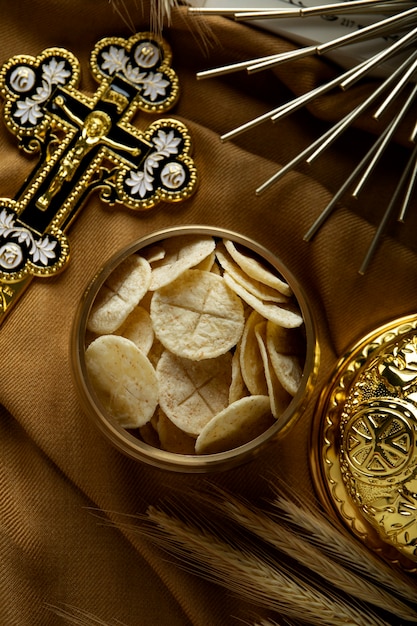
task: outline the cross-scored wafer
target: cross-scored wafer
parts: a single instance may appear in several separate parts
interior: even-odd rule
[[[161,448],[167,451],[179,454],[186,454],[190,455],[195,453],[195,439],[176,426],[165,414],[160,408],[158,414],[157,430]]]
[[[186,433],[197,436],[208,421],[228,405],[228,397],[231,378],[231,354],[227,353],[215,359],[210,359],[198,362],[176,356],[165,350],[160,359],[156,369],[160,392],[159,403],[164,412],[175,425]]]
[[[244,325],[243,305],[240,299],[226,284],[222,277],[215,274],[199,270],[187,270],[173,282],[155,292],[151,304],[151,317],[156,336],[167,349],[179,356],[194,360],[210,359],[225,353],[239,341]]]

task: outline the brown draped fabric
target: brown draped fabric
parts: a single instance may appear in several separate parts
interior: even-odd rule
[[[251,610],[230,594],[179,569],[170,559],[162,558],[149,542],[124,523],[170,495],[201,485],[206,477],[164,472],[130,460],[111,447],[85,417],[77,399],[71,373],[69,343],[74,313],[89,281],[110,255],[136,238],[165,227],[187,224],[205,224],[231,229],[251,237],[277,254],[296,276],[308,296],[318,326],[321,360],[318,382],[309,405],[288,434],[261,457],[242,467],[211,476],[212,481],[259,503],[268,493],[267,476],[274,474],[315,496],[309,468],[310,431],[318,395],[340,356],[364,334],[390,319],[417,312],[415,218],[411,213],[406,226],[391,224],[367,273],[359,277],[358,270],[377,223],[404,165],[406,133],[400,134],[375,173],[368,191],[356,201],[347,198],[310,244],[302,237],[356,163],[378,128],[366,117],[332,146],[310,169],[299,167],[258,198],[253,191],[336,119],[375,87],[372,80],[345,93],[334,93],[273,126],[268,121],[231,142],[221,143],[218,136],[333,76],[336,68],[325,60],[303,60],[252,76],[241,73],[197,82],[196,71],[292,48],[289,42],[252,27],[222,18],[193,19],[181,7],[163,32],[173,51],[173,65],[180,78],[181,98],[170,115],[186,123],[192,135],[200,186],[194,196],[183,204],[164,204],[144,214],[106,206],[93,194],[70,229],[71,261],[65,272],[52,279],[35,281],[0,329],[0,623],[9,626],[57,626],[68,622],[50,607],[71,607],[109,623],[133,626],[222,626],[249,615]],[[18,54],[36,55],[51,45],[67,48],[79,58],[82,69],[81,89],[89,95],[97,88],[87,66],[93,44],[106,35],[129,37],[133,32],[107,0],[17,0],[0,5],[0,62]],[[0,128],[0,196],[13,198],[35,162],[18,151],[16,140],[2,124]],[[137,31],[149,29],[149,4],[128,0],[126,4]],[[151,122],[143,112],[135,122],[140,126]]]

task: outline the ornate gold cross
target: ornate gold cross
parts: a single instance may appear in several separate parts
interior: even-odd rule
[[[186,127],[177,120],[162,118],[150,124],[144,133],[130,123],[137,110],[161,114],[174,105],[179,95],[178,79],[171,67],[171,51],[166,42],[147,33],[140,33],[126,40],[121,38],[105,38],[98,42],[91,55],[90,66],[99,86],[94,96],[88,97],[77,90],[80,77],[79,61],[69,51],[59,48],[46,49],[37,57],[18,55],[6,62],[0,71],[0,90],[5,99],[4,114],[5,123],[27,153],[39,152],[39,161],[14,199],[0,199],[0,323],[34,277],[49,277],[64,269],[69,259],[69,245],[65,232],[92,190],[99,189],[101,200],[112,205],[118,203],[137,210],[148,210],[160,201],[173,202],[188,198],[196,188],[196,171],[190,155],[191,141]]]

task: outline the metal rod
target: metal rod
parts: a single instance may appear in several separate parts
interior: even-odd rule
[[[406,169],[405,174],[406,176],[408,170],[412,169],[411,175],[408,183],[405,195],[400,210],[398,220],[400,222],[404,222],[407,211],[413,194],[417,176],[417,146],[415,146],[413,150]]]
[[[359,274],[364,275],[373,257],[386,226],[392,214],[398,199],[412,166],[413,160],[417,153],[417,147],[415,147],[412,156],[409,160],[406,168],[403,173],[387,208],[380,222],[371,242],[361,266],[359,270]]]
[[[378,107],[377,111],[373,115],[373,119],[378,120],[406,85],[413,74],[417,68],[417,49],[405,62],[403,66],[411,64],[406,70],[382,104]]]
[[[410,136],[410,140],[413,144],[416,141],[417,137],[417,121]]]
[[[387,28],[391,29],[392,26],[405,20],[407,20],[417,12],[417,7],[415,6],[410,9],[371,24],[360,29],[319,45],[317,48],[319,54],[325,54],[325,53],[343,45],[350,44],[365,37],[366,36],[378,34],[378,32]]]
[[[261,185],[256,191],[256,195],[259,195],[265,191],[289,171],[306,159],[309,164],[320,154],[332,144],[351,123],[364,112],[364,110],[374,102],[391,82],[396,79],[396,72],[383,83],[379,87],[368,99],[359,105],[349,114],[343,118],[304,150],[285,166]],[[383,141],[383,135],[378,141]],[[369,159],[369,154],[364,158]],[[361,161],[361,169],[364,167]],[[355,177],[357,174],[357,170],[355,170]]]
[[[367,152],[353,171],[345,181],[319,216],[304,236],[304,241],[310,241],[319,229],[332,213],[338,201],[345,193],[351,184],[363,169],[371,158],[380,145],[383,138],[379,137],[371,148]]]
[[[298,9],[282,8],[266,8],[234,9],[234,17],[238,20],[265,19],[308,17],[312,17],[332,14],[360,12],[374,10],[377,6],[377,13],[394,10],[398,10],[399,5],[403,5],[400,10],[413,6],[413,2],[405,0],[401,1],[383,2],[380,0],[353,0],[348,2],[297,8]]]
[[[394,22],[408,20],[410,16],[414,16],[417,12],[417,7],[414,6],[413,9],[397,16],[386,19],[340,37],[319,45],[312,45],[289,52],[282,53],[269,59],[257,60],[247,68],[248,72],[252,73],[270,68],[289,61],[299,58],[303,58],[317,54],[323,55],[340,47],[374,37],[376,34],[380,35],[387,30],[391,30]]]
[[[276,111],[271,117],[271,121],[275,123],[283,117],[301,108],[318,97],[326,93],[332,89],[339,86],[342,80],[347,77],[353,72],[356,71],[356,68],[351,68],[342,74],[306,93],[280,106],[280,110]]]
[[[377,65],[389,58],[413,42],[417,37],[417,26],[379,54],[372,58],[365,71],[361,69],[347,79],[341,86],[344,90],[351,86]]]
[[[308,46],[276,55],[275,58],[266,59],[252,63],[248,66],[247,70],[249,74],[264,70],[276,66],[280,64],[298,59],[316,55],[317,53],[317,47],[315,46]]]
[[[410,107],[414,102],[417,94],[417,85],[415,85],[404,105],[388,127],[382,133],[383,140],[378,150],[369,164],[366,170],[352,194],[355,197],[357,197],[374,169],[379,161],[383,153],[408,111]]]
[[[237,13],[242,13],[248,10],[247,8],[243,7],[244,8],[218,7],[207,7],[203,6],[201,7],[188,7],[186,11],[190,14],[194,13],[196,14],[215,15],[224,15],[229,16],[229,15],[233,16]]]
[[[387,146],[387,145],[398,125],[397,123],[397,118],[395,118],[379,137],[377,149],[372,151],[373,152],[371,160],[368,163],[365,171],[361,178],[354,189],[351,195],[356,199],[358,198],[359,194],[378,162]],[[363,164],[365,167],[366,163]]]
[[[201,79],[225,75],[236,71],[243,70],[247,70],[250,65],[263,61],[275,58],[280,55],[278,54],[261,57],[231,64],[199,72],[196,75],[197,79]]]
[[[303,95],[289,103],[286,103],[266,113],[261,115],[226,133],[220,137],[221,141],[226,141],[238,136],[269,119],[275,122],[280,118],[291,113],[319,95],[324,93],[334,87],[340,85],[340,80],[347,76],[355,70],[353,68],[325,84],[308,93]]]
[[[320,145],[322,141],[326,140],[327,136],[334,132],[334,128],[338,127],[340,124],[340,120],[332,128],[327,131],[300,153],[284,166],[269,179],[262,184],[256,191],[256,195],[261,195],[265,191],[272,185],[297,165],[306,159],[311,152],[315,150],[316,146]]]
[[[403,19],[417,12],[417,6],[410,11],[406,11],[400,16],[379,22],[366,27],[362,29],[317,46],[308,46],[304,48],[266,56],[202,71],[196,74],[198,80],[208,78],[226,75],[237,71],[244,70],[252,73],[276,66],[283,63],[317,54],[321,55],[333,50],[338,47],[350,44],[362,39],[366,39],[377,31],[393,26],[392,25],[393,20]],[[374,64],[378,63],[375,57]],[[363,68],[364,72],[368,70]]]
[[[256,195],[259,195],[271,186],[287,172],[306,158],[308,163],[310,163],[336,140],[344,130],[364,112],[396,78],[400,68],[395,72],[378,87],[371,96],[355,108],[353,111],[343,118],[303,151],[256,190]],[[291,113],[294,109],[292,103],[285,108],[281,107],[280,116]]]
[[[343,118],[340,120],[338,128],[334,127],[333,133],[313,152],[312,152],[307,161],[310,164],[330,145],[339,137],[341,133],[345,130],[376,101],[385,90],[389,87],[391,83],[396,81],[398,77],[402,72],[404,63],[403,63],[385,81],[381,83],[377,89],[366,99]]]
[[[281,106],[257,117],[228,132],[219,137],[222,142],[232,139],[262,123],[265,121],[270,120],[272,115],[278,110],[281,109]]]
[[[361,67],[367,66],[369,60],[365,60],[360,64],[355,67],[350,69],[328,82],[294,99],[290,102],[282,105],[276,110],[271,117],[272,122],[276,122],[280,119],[301,108],[318,97],[326,93],[335,87],[339,86]],[[393,74],[386,79],[374,93],[371,97],[362,104],[362,109],[359,113],[364,110],[378,98],[384,90],[404,72],[404,68],[408,67],[410,60],[408,59],[397,68]]]

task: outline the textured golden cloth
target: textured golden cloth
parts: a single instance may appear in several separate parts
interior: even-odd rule
[[[167,226],[198,223],[228,228],[250,236],[280,256],[300,282],[310,299],[318,326],[322,354],[318,385],[308,408],[284,440],[270,448],[267,454],[243,467],[211,477],[214,482],[259,502],[269,492],[265,478],[274,473],[313,493],[309,469],[310,428],[317,396],[340,355],[360,336],[387,320],[417,311],[415,217],[410,214],[406,227],[393,224],[366,276],[360,277],[357,272],[376,223],[402,167],[405,133],[382,162],[367,193],[357,202],[346,200],[310,244],[302,241],[304,234],[357,161],[375,130],[367,119],[347,133],[310,168],[289,174],[259,199],[253,191],[341,114],[373,88],[372,83],[358,86],[347,93],[334,93],[274,126],[267,122],[232,142],[221,144],[218,136],[334,75],[335,67],[323,60],[304,60],[253,76],[239,73],[219,79],[196,81],[196,71],[292,48],[290,43],[251,27],[220,18],[206,18],[211,32],[207,48],[195,22],[180,9],[163,33],[173,49],[173,65],[181,80],[181,98],[171,115],[186,123],[193,137],[195,162],[201,179],[197,193],[184,204],[164,205],[143,215],[106,206],[93,194],[70,230],[71,260],[66,272],[50,280],[36,280],[0,329],[0,621],[4,626],[47,626],[68,623],[53,612],[50,606],[73,607],[96,616],[106,624],[121,623],[130,626],[220,626],[232,623],[232,616],[244,617],[245,607],[227,593],[179,570],[173,563],[159,557],[147,541],[121,524],[119,514],[138,515],[173,492],[201,484],[202,476],[170,474],[135,463],[111,448],[85,417],[78,403],[71,375],[69,352],[70,331],[75,311],[87,283],[110,255],[136,238]],[[88,69],[89,51],[102,36],[130,36],[132,32],[106,0],[41,0],[32,3],[17,1],[0,4],[0,62],[18,54],[36,55],[51,45],[68,48],[80,59],[82,68],[81,89],[90,94],[96,87]],[[13,198],[35,163],[18,151],[15,138],[0,124],[0,196]],[[149,8],[131,0],[127,5],[137,30],[149,30]],[[151,122],[144,113],[137,117],[138,126]]]

